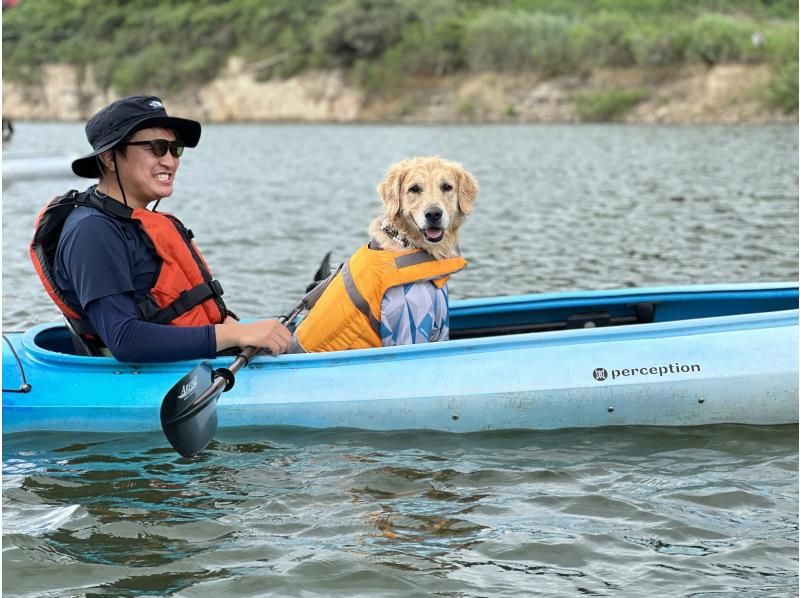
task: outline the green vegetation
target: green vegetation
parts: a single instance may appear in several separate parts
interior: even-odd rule
[[[518,13],[501,10],[491,10],[480,13],[468,23],[465,33],[465,53],[467,66],[472,72],[491,71],[508,71],[512,72],[535,71],[547,76],[569,72],[575,68],[577,57],[571,35],[571,21],[565,17],[543,13]]]
[[[766,98],[769,103],[789,114],[798,110],[798,60],[796,59],[792,62],[787,62],[776,67],[771,81],[766,93]]]
[[[620,89],[607,89],[602,91],[577,95],[575,99],[577,113],[582,121],[595,122],[615,121],[620,119],[635,105],[647,98],[648,93],[642,90]]]
[[[768,102],[787,113],[796,112],[798,108],[798,72],[799,68],[798,59],[798,25],[796,21],[792,24],[787,26],[781,35],[776,36],[772,43],[767,49],[773,69],[773,76],[766,93],[766,98]]]
[[[798,3],[792,0],[504,0],[83,0],[20,0],[16,6],[3,12],[3,77],[12,80],[36,80],[44,63],[68,63],[82,67],[104,88],[113,87],[119,92],[172,92],[215,78],[232,55],[243,57],[260,78],[287,77],[310,68],[347,68],[356,82],[375,92],[392,93],[408,76],[487,71],[536,73],[551,77],[601,67],[654,66],[699,63],[747,62],[771,64],[775,76],[765,98],[786,111],[797,110],[797,37]],[[583,99],[589,115],[605,102],[625,101],[601,98]]]

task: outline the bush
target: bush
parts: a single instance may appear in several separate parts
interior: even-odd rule
[[[4,10],[2,18],[3,48],[3,76],[13,78],[18,76],[24,79],[35,79],[34,72],[42,65],[60,61],[81,60],[82,53],[72,37],[74,31],[79,30],[81,23],[80,16],[71,2],[22,2],[11,10]]]
[[[290,77],[310,67],[317,67],[325,62],[318,52],[313,50],[311,40],[311,30],[321,17],[326,5],[330,3],[325,0],[304,0],[300,2],[293,0],[272,0],[268,2],[250,2],[245,5],[244,0],[233,0],[226,4],[241,4],[241,9],[234,23],[238,45],[235,52],[253,64],[269,64],[255,72],[256,80]]]
[[[798,70],[800,66],[797,59],[793,61],[789,61],[774,67],[773,76],[767,88],[766,93],[767,102],[771,105],[776,107],[788,114],[794,112],[798,112]]]
[[[351,76],[354,83],[370,93],[376,94],[389,95],[396,93],[403,84],[404,74],[399,60],[394,52],[389,52],[382,61],[378,62],[363,59],[355,61],[351,70]]]
[[[576,65],[577,53],[571,32],[571,22],[564,17],[541,13],[524,13],[499,10],[491,10],[482,13],[468,23],[465,33],[465,47],[466,61],[469,69],[476,72],[490,70],[518,72],[532,70],[551,76],[568,72]]]
[[[385,50],[399,40],[403,26],[412,19],[412,15],[406,6],[399,0],[343,0],[327,9],[312,31],[312,42],[314,49],[329,60],[331,64],[339,66],[350,66],[360,59],[373,59],[382,55]]]
[[[307,67],[315,57],[310,50],[308,27],[319,19],[325,0],[271,0],[269,4],[247,0],[174,0],[167,2],[156,0],[26,0],[3,12],[4,74],[11,78],[18,78],[33,66],[37,68],[45,63],[66,63],[78,66],[92,65],[98,83],[103,89],[115,82],[125,90],[149,88],[169,91],[212,79],[235,51],[254,61],[263,60],[287,50],[290,57],[270,72],[288,70],[294,73]]]
[[[688,41],[686,47],[686,60],[702,61],[710,64],[751,59],[762,53],[761,49],[753,44],[752,35],[758,30],[757,26],[752,23],[730,16],[718,14],[707,14],[699,17],[686,28],[688,35]]]
[[[787,24],[783,23],[774,24],[763,29],[763,45],[768,60],[774,64],[784,64],[788,61],[796,60],[798,56],[798,24],[796,20],[794,23]]]
[[[726,61],[769,61],[776,71],[769,92],[770,101],[782,106],[796,104],[791,90],[796,84],[798,2],[790,0],[517,0],[269,0],[61,0],[24,0],[3,12],[3,72],[5,80],[38,81],[44,64],[72,64],[87,72],[90,65],[100,88],[116,85],[121,93],[137,90],[172,91],[213,79],[234,53],[257,67],[256,77],[291,76],[311,67],[351,67],[355,79],[374,91],[399,85],[405,75],[439,75],[463,71],[536,71],[546,76],[570,73],[584,66],[671,65],[700,60],[710,64]]]
[[[635,58],[632,40],[632,32],[636,30],[635,22],[629,15],[614,13],[601,13],[585,18],[575,29],[575,37],[581,58],[583,63],[595,66],[630,66],[635,64]]]
[[[689,40],[689,34],[679,21],[672,19],[667,19],[657,22],[651,22],[638,28],[631,36],[631,45],[636,65],[644,66],[668,66],[682,63],[685,59],[686,50]]]
[[[235,43],[233,28],[228,25],[220,26],[219,21],[222,14],[220,6],[179,4],[173,6],[166,4],[156,7],[152,12],[144,11],[131,13],[126,20],[126,27],[117,32],[112,39],[113,43],[106,48],[110,51],[110,60],[103,62],[108,80],[118,92],[124,94],[140,92],[169,93],[178,91],[189,84],[213,79],[225,64],[227,54]],[[155,29],[152,25],[153,20],[161,25]]]
[[[647,98],[648,93],[642,90],[609,89],[591,93],[581,94],[575,97],[577,113],[581,121],[599,122],[619,120],[635,105]]]
[[[401,42],[386,52],[387,62],[396,63],[401,71],[407,74],[422,74],[441,75],[456,72],[465,66],[464,50],[462,44],[464,22],[457,18],[451,18],[434,23],[426,23],[422,22],[411,24],[404,29]]]
[[[626,13],[647,19],[666,17],[679,14],[691,17],[708,12],[727,12],[733,14],[748,14],[760,19],[776,18],[783,19],[797,19],[798,7],[796,0],[591,0],[507,0],[504,4],[510,4],[513,8],[532,12],[537,11],[574,16],[583,16],[602,11],[621,13]]]
[[[798,87],[798,70],[800,66],[798,62],[798,22],[790,24],[777,24],[765,30],[763,43],[768,57],[773,65],[772,77],[766,91],[766,99],[769,104],[789,113],[798,112],[798,95],[800,91]]]

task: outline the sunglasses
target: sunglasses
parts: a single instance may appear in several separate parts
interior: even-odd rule
[[[178,140],[170,141],[163,139],[157,139],[153,140],[129,142],[125,145],[131,145],[148,146],[155,156],[162,157],[169,151],[172,156],[176,158],[180,158],[185,148],[184,143]]]

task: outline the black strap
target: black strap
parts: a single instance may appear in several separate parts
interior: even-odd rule
[[[81,336],[90,335],[96,335],[96,332],[88,320],[89,319],[73,319],[65,316],[65,318],[71,330],[76,334]]]
[[[175,302],[165,308],[160,308],[149,295],[137,304],[140,313],[146,321],[162,324],[168,324],[173,320],[197,305],[215,296],[221,296],[224,291],[217,279],[197,286],[192,289],[181,294]],[[105,347],[99,339],[95,330],[88,319],[72,319],[64,316],[68,328],[71,334],[74,349],[79,354],[96,356],[101,354],[100,349]],[[228,311],[227,314],[238,320],[238,316]]]
[[[216,280],[212,280],[207,283],[203,283],[182,293],[173,303],[161,309],[149,295],[138,303],[139,312],[144,320],[159,324],[168,324],[204,301],[224,295],[221,284]]]
[[[72,340],[73,348],[76,354],[90,356],[99,356],[102,354],[100,350],[103,346],[96,334],[87,320],[75,320],[65,316],[64,318]]]

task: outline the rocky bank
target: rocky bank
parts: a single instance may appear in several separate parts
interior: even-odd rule
[[[789,114],[767,107],[762,100],[771,73],[766,65],[730,64],[712,66],[696,65],[657,69],[602,69],[573,76],[543,79],[531,74],[515,75],[493,73],[410,79],[393,91],[370,95],[351,83],[343,71],[308,72],[286,80],[258,81],[255,71],[240,59],[233,58],[217,80],[176,95],[160,94],[171,111],[207,122],[276,121],[341,122],[408,122],[433,123],[484,122],[579,122],[575,99],[579,95],[607,89],[634,89],[646,92],[646,98],[621,117],[622,122],[691,124],[712,123],[797,123],[797,113]],[[3,116],[17,120],[82,121],[120,94],[97,88],[91,75],[68,65],[51,65],[46,68],[41,84],[27,85],[12,81],[3,81]]]

